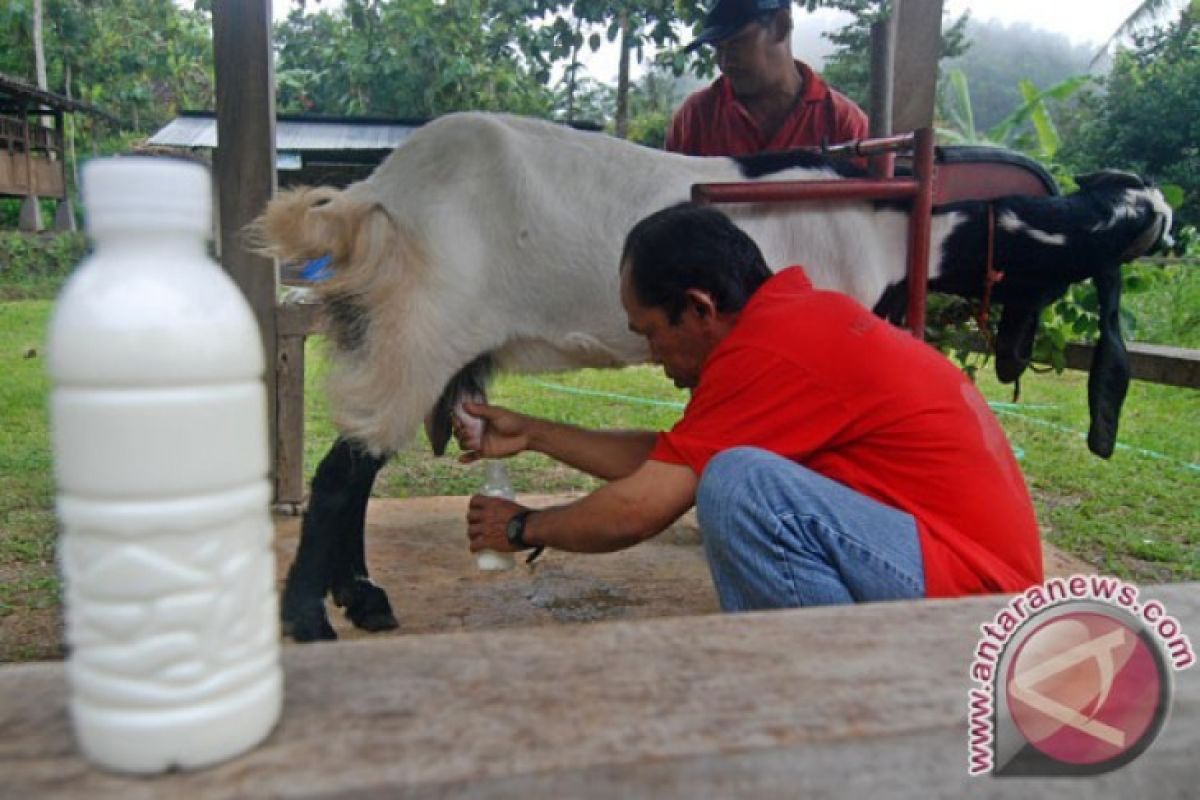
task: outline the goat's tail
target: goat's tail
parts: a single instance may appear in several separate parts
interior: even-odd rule
[[[258,251],[287,263],[302,263],[328,257],[332,275],[328,281],[317,284],[316,289],[320,295],[367,295],[382,285],[381,278],[396,279],[395,269],[406,271],[422,261],[413,257],[416,244],[394,221],[381,203],[330,187],[300,187],[279,192],[249,229],[250,240]]]
[[[341,191],[330,187],[300,187],[282,191],[270,201],[264,211],[247,229],[248,238],[252,246],[263,255],[276,258],[285,263],[298,263],[312,260],[331,253],[342,237],[331,236],[330,224],[321,224],[321,220],[330,215],[317,213],[340,197]]]
[[[334,420],[341,434],[364,444],[374,454],[404,446],[437,398],[436,393],[446,378],[429,380],[402,357],[409,351],[399,345],[422,336],[419,287],[429,270],[424,248],[406,225],[401,225],[367,189],[344,191],[323,187],[281,191],[254,224],[252,234],[255,246],[263,253],[293,264],[328,257],[330,276],[312,285],[323,303],[326,331],[335,350],[328,385]],[[423,391],[430,396],[412,399]]]

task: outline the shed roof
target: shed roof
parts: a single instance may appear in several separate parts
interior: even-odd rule
[[[31,102],[37,111],[46,108],[62,111],[81,112],[104,118],[119,126],[120,120],[104,111],[85,103],[48,91],[14,77],[0,73],[0,97],[6,96]]]
[[[409,138],[426,120],[401,120],[339,117],[320,117],[301,115],[279,115],[276,122],[276,150],[302,152],[311,151],[392,150]],[[210,112],[186,111],[153,135],[147,142],[152,145],[213,149],[217,146],[217,132],[215,115]]]

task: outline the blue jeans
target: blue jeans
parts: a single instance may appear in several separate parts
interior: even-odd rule
[[[731,612],[925,597],[925,586],[921,547],[913,516],[884,505],[789,460],[760,449],[743,447],[724,451],[709,461],[697,488],[696,507],[707,558],[723,610]]]

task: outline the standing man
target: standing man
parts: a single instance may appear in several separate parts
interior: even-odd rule
[[[689,96],[674,115],[666,139],[666,150],[697,156],[735,156],[855,140],[868,137],[868,116],[851,100],[828,86],[809,66],[793,58],[791,46],[792,21],[791,0],[716,0],[704,21],[704,30],[686,49],[712,45],[722,76],[708,87]]]
[[[465,460],[536,451],[610,482],[574,503],[534,512],[508,500],[478,496],[470,500],[467,530],[471,548],[514,552],[539,546],[584,553],[622,550],[657,534],[695,504],[708,561],[722,608],[731,611],[1020,591],[1043,580],[1039,532],[1024,479],[1000,426],[976,388],[939,352],[886,323],[847,295],[816,290],[798,266],[772,274],[755,242],[719,211],[682,203],[649,216],[631,229],[622,252],[620,293],[630,330],[646,338],[652,358],[678,386],[693,391],[682,418],[670,432],[584,430],[492,406],[467,404],[467,411],[487,420],[482,439],[455,423]]]

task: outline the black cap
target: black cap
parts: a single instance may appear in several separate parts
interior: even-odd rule
[[[731,37],[751,22],[769,13],[790,7],[792,0],[716,0],[704,17],[704,27],[696,39],[686,46],[685,51],[689,52],[704,44],[714,44]]]

